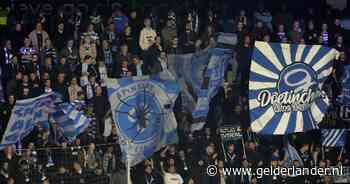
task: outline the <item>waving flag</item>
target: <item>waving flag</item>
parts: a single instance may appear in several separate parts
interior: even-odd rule
[[[303,161],[298,152],[292,145],[288,142],[286,147],[284,148],[285,156],[286,158],[287,156],[287,162],[289,166],[292,166],[293,165],[293,161],[298,160],[302,167],[304,165]]]
[[[345,145],[346,144],[347,134],[347,130],[343,129],[322,129],[321,132],[322,138],[322,142],[320,143],[324,146],[329,147],[341,147]]]
[[[5,101],[4,96],[4,90],[2,84],[2,82],[0,82],[0,102],[4,102]],[[2,78],[2,68],[0,68],[0,78]]]
[[[173,111],[174,103],[180,90],[179,86],[167,72],[165,72],[158,75],[152,76],[137,77],[118,79],[107,79],[108,94],[114,121],[115,121],[118,132],[120,136],[121,146],[123,156],[123,160],[133,166],[151,156],[154,152],[159,150],[162,146],[177,142],[177,132],[176,134],[177,123]]]
[[[204,76],[204,80],[202,83],[202,88],[198,89],[197,98],[197,102],[196,107],[192,115],[195,118],[206,117],[207,114],[209,110],[209,103],[210,99],[214,97],[217,93],[219,88],[222,84],[224,80],[225,71],[227,66],[233,55],[231,50],[223,49],[212,49],[211,52],[211,56],[205,72],[203,78]],[[205,85],[205,83],[206,82],[209,84]]]
[[[4,91],[1,81],[0,84],[0,102],[4,102],[5,101],[4,96]],[[0,76],[1,78],[1,74]]]
[[[205,71],[210,58],[210,53],[207,51],[202,51],[202,52],[187,54],[177,55],[168,55],[168,64],[169,70],[173,75],[181,86],[183,95],[183,106],[187,108],[187,110],[191,112],[195,109],[197,94],[199,94],[203,83]]]
[[[192,112],[192,115],[195,120],[205,121],[209,108],[210,99],[216,95],[220,86],[221,86],[224,80],[225,71],[228,64],[233,61],[233,52],[231,49],[211,48],[212,49],[202,51],[197,53],[180,55],[168,55],[168,64],[170,72],[172,73],[182,88],[182,96],[183,106],[186,107],[186,110]],[[199,129],[205,124],[203,124],[197,129]]]
[[[91,122],[91,118],[87,117],[82,110],[79,110],[81,105],[82,104],[73,103],[69,103],[65,102],[67,103],[62,103],[57,105],[56,110],[56,112],[52,113],[51,117],[54,122],[59,126],[62,131],[64,135],[68,140],[72,141],[80,134],[89,126]]]
[[[345,66],[344,69],[344,71],[341,82],[342,89],[341,94],[337,97],[337,101],[344,105],[350,105],[350,66]]]
[[[309,45],[283,44],[260,42],[255,42],[255,46],[252,57],[249,87],[249,99],[251,126],[253,131],[262,134],[277,134],[282,135],[297,132],[305,132],[305,131],[318,128],[317,124],[322,120],[329,104],[328,99],[324,92],[321,90],[324,82],[332,71],[332,61],[338,53],[335,49],[330,48],[318,45],[313,46]]]
[[[43,122],[48,120],[48,114],[54,111],[54,105],[58,100],[58,96],[54,93],[48,93],[38,97],[22,100],[18,100],[13,108],[11,116],[6,130],[3,137],[1,144],[0,149],[7,145],[15,144],[23,138],[30,133],[36,123]]]

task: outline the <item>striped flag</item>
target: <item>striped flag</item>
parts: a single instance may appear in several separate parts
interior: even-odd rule
[[[54,111],[54,104],[59,101],[58,95],[54,93],[48,93],[42,95],[38,97],[22,100],[18,100],[15,105],[12,111],[10,119],[6,130],[3,137],[0,147],[0,149],[4,148],[5,146],[14,144],[20,141],[32,131],[33,127],[37,124],[48,120],[48,114]]]
[[[4,91],[1,81],[0,84],[0,102],[4,102],[5,101],[4,96]]]
[[[56,106],[56,112],[53,113],[51,119],[52,120],[60,127],[63,132],[64,136],[69,140],[71,141],[75,139],[80,133],[84,132],[91,122],[91,118],[87,117],[84,113],[79,107],[82,104],[74,103],[61,103]]]
[[[298,160],[302,167],[304,165],[303,161],[298,152],[292,145],[288,142],[286,147],[284,149],[285,153],[285,157],[287,157],[288,164],[291,165],[292,165],[293,161]]]
[[[347,134],[347,130],[345,129],[322,129],[321,131],[322,139],[322,143],[321,141],[322,146],[331,147],[341,147],[345,145],[346,143]]]
[[[342,104],[346,105],[350,104],[350,66],[345,66],[344,68],[344,72],[342,76],[341,83],[342,91],[341,89],[341,94],[337,97],[337,101]]]
[[[168,55],[168,62],[169,70],[181,87],[182,98],[182,106],[185,110],[191,112],[195,123],[192,125],[191,130],[199,130],[203,128],[209,109],[209,105],[211,100],[217,93],[224,80],[225,72],[229,63],[233,63],[234,61],[232,49],[214,48],[210,48],[199,52],[179,55]]]
[[[2,82],[0,82],[0,102],[4,102],[5,101],[4,96],[4,88],[3,90]],[[0,67],[0,78],[2,78],[2,70]]]

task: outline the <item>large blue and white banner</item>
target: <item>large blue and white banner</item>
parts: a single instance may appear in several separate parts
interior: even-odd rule
[[[179,55],[168,55],[168,64],[170,72],[171,72],[181,86],[182,90],[182,102],[187,111],[192,112],[193,119],[205,119],[209,110],[210,99],[216,95],[220,86],[223,84],[226,67],[229,63],[233,62],[233,51],[230,49],[212,48],[195,53]]]
[[[7,145],[11,145],[16,143],[19,141],[31,132],[35,124],[42,122],[48,121],[49,117],[49,113],[53,112],[54,107],[56,102],[60,101],[58,97],[55,93],[48,93],[38,97],[22,100],[18,100],[13,108],[11,116],[6,130],[2,139],[0,149]]]
[[[177,132],[177,123],[173,111],[174,103],[180,90],[179,86],[173,78],[168,72],[163,72],[158,75],[139,77],[134,77],[119,79],[108,79],[106,80],[108,94],[114,121],[115,121],[118,133],[120,139],[123,156],[123,160],[129,162],[130,166],[133,166],[148,158],[155,152],[165,145],[175,143],[178,141]]]
[[[325,81],[332,71],[333,61],[339,53],[334,49],[318,45],[308,45],[284,44],[261,42],[255,42],[255,46],[252,57],[249,86],[249,102],[251,125],[252,131],[262,134],[271,134],[282,135],[297,132],[303,132],[313,129],[318,129],[318,123],[321,122],[328,107],[329,103],[327,96],[321,89]]]

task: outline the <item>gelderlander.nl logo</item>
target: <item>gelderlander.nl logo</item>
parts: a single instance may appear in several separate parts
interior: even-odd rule
[[[207,168],[207,175],[210,176],[222,175],[227,176],[254,176],[257,178],[262,178],[265,176],[279,176],[284,177],[307,176],[342,176],[343,174],[343,168],[342,166],[338,167],[331,167],[327,168],[317,167],[308,168],[294,167],[280,167],[272,168],[274,167],[264,168],[258,168],[253,170],[252,168],[229,168],[225,167],[223,168],[219,168],[215,165],[209,165]]]
[[[258,95],[257,99],[259,103],[260,107],[265,107],[271,105],[273,108],[274,112],[282,112],[303,111],[308,110],[311,105],[316,99],[321,98],[326,98],[325,94],[322,91],[318,82],[316,73],[311,67],[304,63],[300,63],[296,62],[284,68],[280,73],[278,82],[276,84],[276,92],[272,92],[268,90],[262,90]]]

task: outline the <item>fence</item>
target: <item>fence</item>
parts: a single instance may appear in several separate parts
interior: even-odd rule
[[[10,176],[16,180],[16,183],[40,184],[47,180],[52,184],[104,184],[121,183],[125,176],[125,170],[124,165],[120,160],[119,144],[101,144],[95,145],[91,144],[87,146],[68,146],[31,149],[25,149],[17,150],[18,154],[18,161],[10,167],[14,167],[14,173],[10,173]]]
[[[350,183],[350,167],[343,167],[343,175],[341,176],[335,176],[333,177],[334,183]]]

